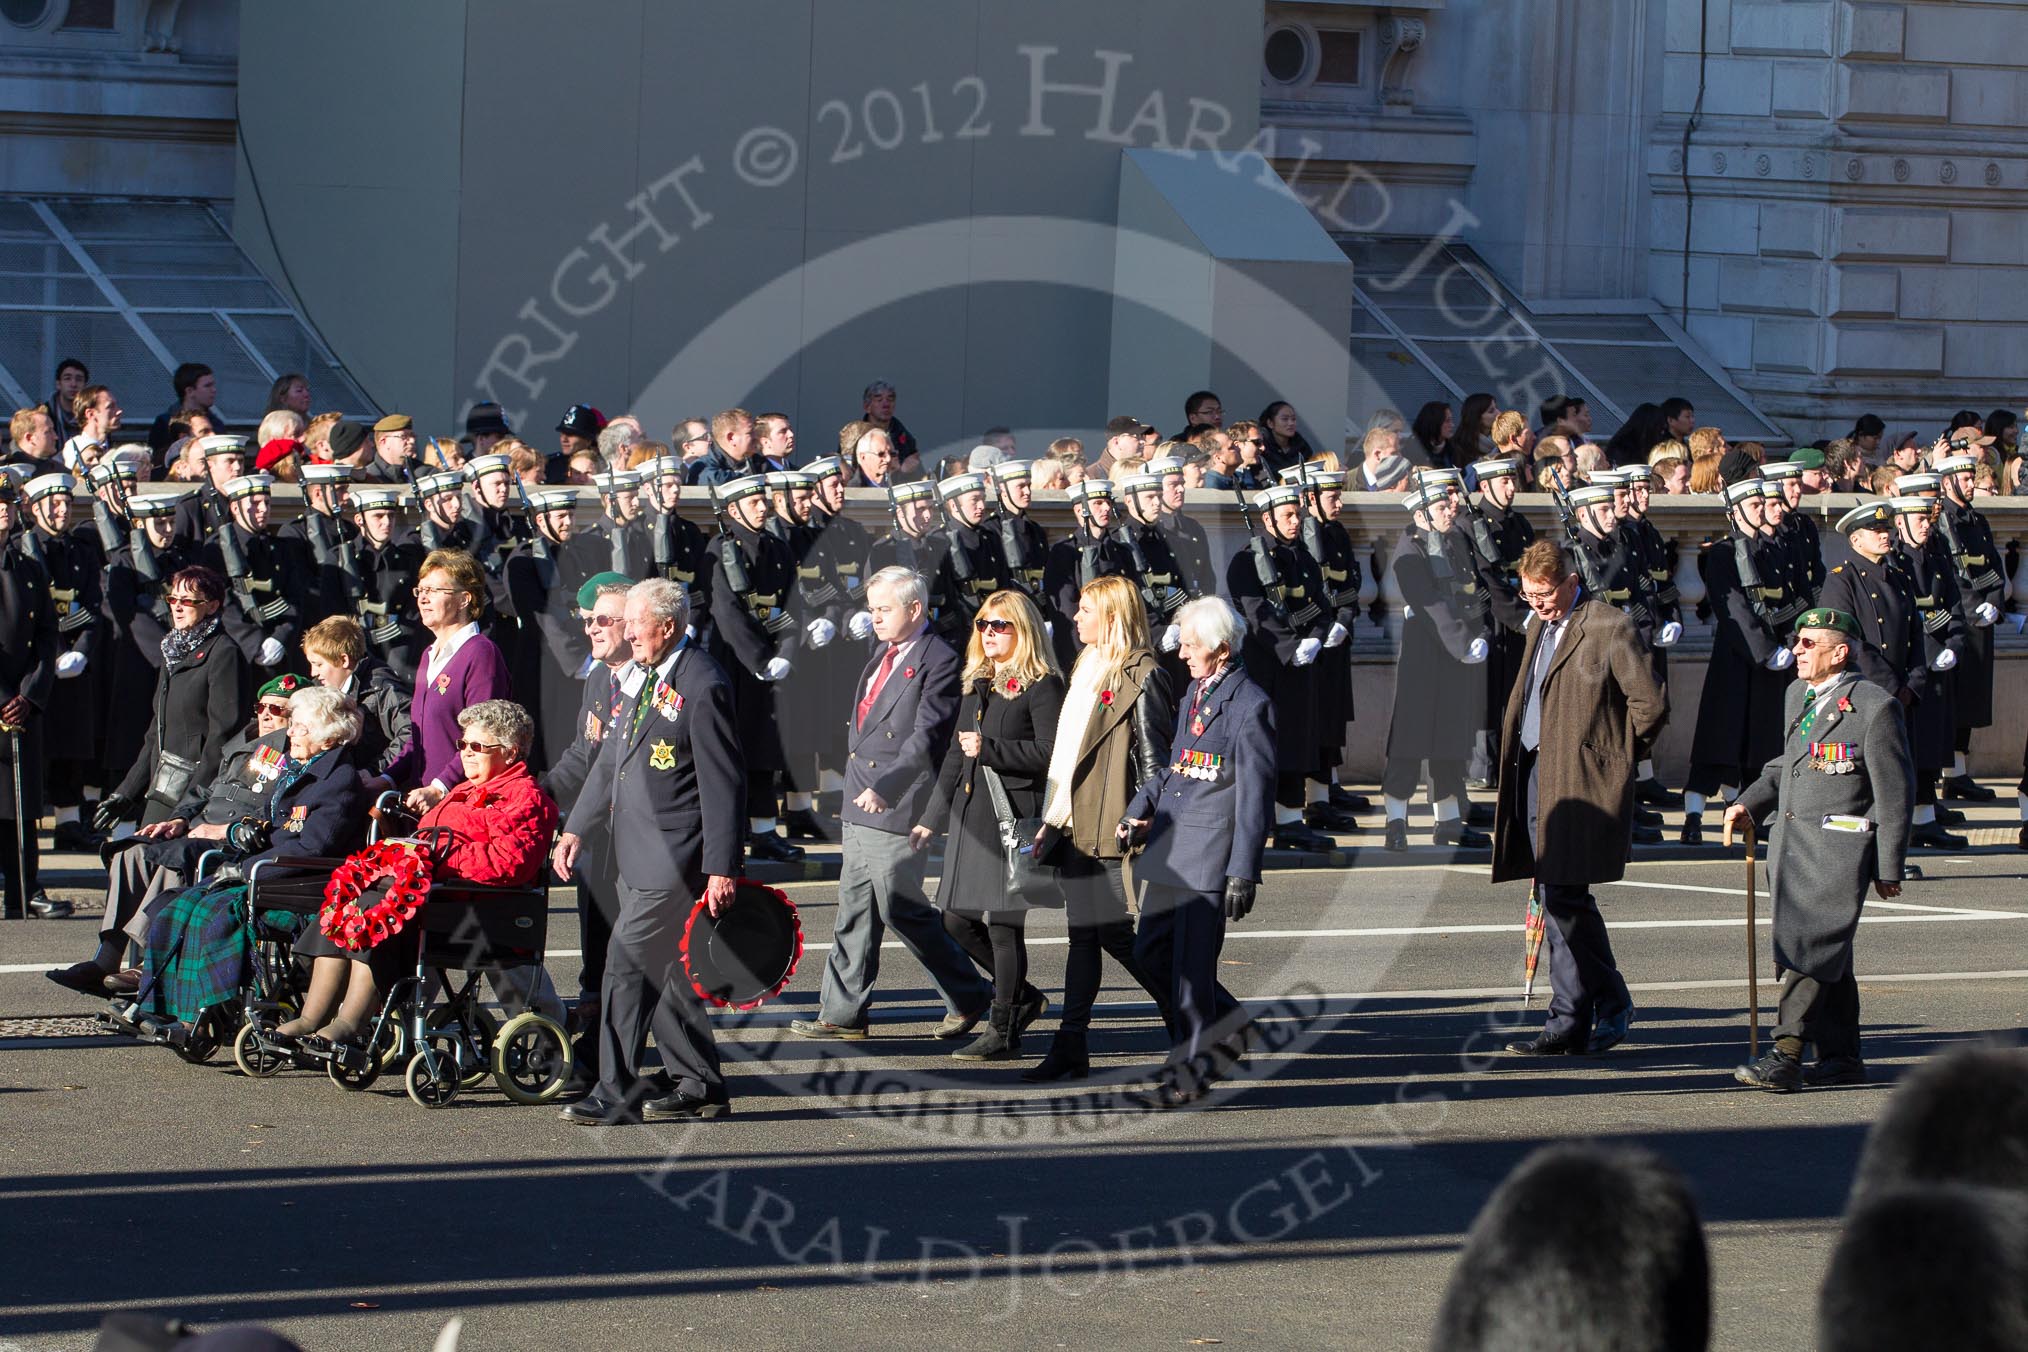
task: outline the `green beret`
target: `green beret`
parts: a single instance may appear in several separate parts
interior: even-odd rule
[[[1830,607],[1817,607],[1805,611],[1798,619],[1795,627],[1798,632],[1805,629],[1828,629],[1856,638],[1861,632],[1859,623],[1855,616],[1848,612]]]
[[[308,682],[303,678],[294,674],[285,673],[275,677],[264,684],[257,690],[257,699],[263,699],[273,695],[290,696],[307,686]]]
[[[1796,466],[1801,470],[1822,470],[1825,466],[1826,460],[1823,452],[1812,447],[1804,447],[1792,453],[1787,459],[1788,464]]]
[[[632,586],[635,580],[625,575],[612,570],[593,575],[584,582],[576,594],[576,603],[579,610],[588,611],[595,607],[598,594],[603,588],[612,585]]]

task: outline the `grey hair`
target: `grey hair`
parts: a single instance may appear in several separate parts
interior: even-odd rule
[[[678,582],[664,578],[655,578],[635,584],[628,592],[629,606],[638,598],[650,614],[660,619],[671,620],[679,631],[687,627],[689,621],[690,607],[688,594]]]
[[[605,583],[596,588],[594,594],[595,600],[615,595],[626,596],[633,590],[637,583],[629,581]]]
[[[861,434],[853,446],[853,454],[855,458],[871,437],[881,437],[889,440],[891,450],[893,447],[892,438],[890,433],[884,429],[874,427]]]
[[[1177,613],[1175,622],[1183,634],[1193,638],[1200,644],[1213,650],[1222,647],[1236,654],[1245,632],[1245,621],[1229,602],[1219,596],[1204,596],[1185,604]]]
[[[350,696],[328,687],[314,686],[299,690],[290,697],[289,704],[292,719],[302,724],[311,743],[324,747],[350,744],[356,741],[362,728],[362,716],[357,702]]]
[[[624,450],[644,439],[642,432],[630,422],[616,420],[598,433],[596,443],[599,457],[610,464],[614,463]]]
[[[895,385],[884,380],[876,380],[866,385],[862,398],[863,403],[871,400],[878,395],[896,393]]]
[[[866,589],[869,593],[874,586],[878,585],[890,590],[897,602],[905,608],[910,604],[927,606],[927,589],[922,577],[911,569],[898,565],[889,565],[878,570],[867,580]]]
[[[510,700],[492,699],[466,706],[457,716],[459,727],[465,730],[475,729],[490,735],[517,755],[525,755],[532,738],[533,722],[527,711],[520,705]]]

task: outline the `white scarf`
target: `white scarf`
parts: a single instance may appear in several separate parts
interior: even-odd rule
[[[1109,673],[1103,670],[1104,660],[1095,649],[1087,649],[1077,658],[1061,711],[1049,766],[1042,815],[1046,824],[1062,829],[1071,825],[1073,779]]]

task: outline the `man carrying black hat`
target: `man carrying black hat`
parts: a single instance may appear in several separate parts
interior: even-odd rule
[[[1853,668],[1863,643],[1861,621],[1846,610],[1820,606],[1801,616],[1793,643],[1797,679],[1787,691],[1785,746],[1725,814],[1729,827],[1765,814],[1771,817],[1768,852],[1776,964],[1783,974],[1774,1047],[1759,1060],[1734,1072],[1740,1084],[1790,1093],[1804,1085],[1850,1084],[1866,1079],[1859,1041],[1859,991],[1851,948],[1869,884],[1883,901],[1899,896],[1908,837],[1913,779],[1900,702]],[[1800,1062],[1805,1043],[1815,1043],[1819,1059],[1806,1071]]]

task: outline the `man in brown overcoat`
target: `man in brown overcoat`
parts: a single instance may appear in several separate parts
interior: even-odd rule
[[[1507,1045],[1513,1054],[1536,1056],[1603,1052],[1624,1038],[1634,1010],[1589,886],[1622,878],[1632,842],[1634,776],[1665,720],[1665,704],[1633,622],[1615,608],[1582,595],[1579,578],[1561,544],[1541,538],[1524,550],[1519,566],[1520,594],[1534,614],[1503,720],[1493,863],[1494,882],[1533,879],[1546,914],[1552,993],[1548,1022],[1536,1038]]]

